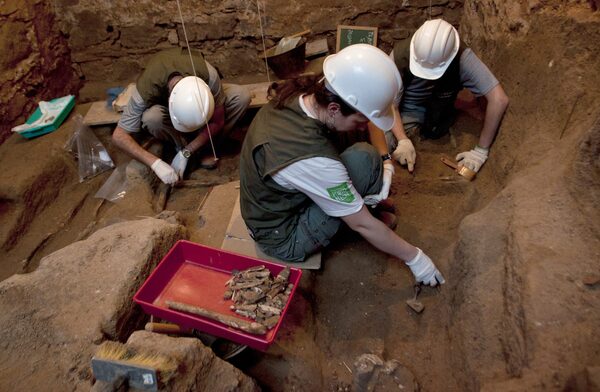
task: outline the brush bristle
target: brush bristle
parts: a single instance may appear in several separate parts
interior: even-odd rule
[[[125,346],[121,343],[112,341],[105,341],[96,352],[96,357],[100,359],[113,360],[122,360],[128,355],[128,351]]]
[[[178,366],[175,360],[167,356],[149,353],[136,353],[131,351],[123,344],[119,342],[109,341],[105,341],[98,350],[95,356],[97,359],[119,361],[135,366],[153,369],[160,374],[160,380],[165,384],[175,373]]]
[[[177,365],[176,361],[169,357],[162,355],[147,353],[139,353],[133,355],[129,358],[127,358],[127,362],[131,364],[143,367],[152,368],[159,372],[161,381],[164,383],[177,371]]]

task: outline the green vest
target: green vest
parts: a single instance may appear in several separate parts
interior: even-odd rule
[[[179,47],[162,51],[153,56],[149,61],[143,72],[138,79],[136,85],[140,95],[148,107],[157,104],[168,107],[168,99],[169,95],[168,86],[168,79],[171,74],[177,72],[184,76],[193,76],[194,73],[187,48],[179,48]],[[202,55],[197,50],[192,50],[192,57],[194,61],[194,65],[197,76],[203,80],[208,84],[209,80],[209,72],[205,61]]]
[[[338,152],[327,136],[328,130],[324,125],[306,115],[298,104],[298,96],[294,96],[284,108],[277,110],[271,102],[261,108],[254,118],[246,135],[240,156],[240,204],[242,217],[258,243],[267,246],[276,246],[285,242],[296,228],[299,215],[312,201],[302,192],[281,187],[270,177],[273,173],[297,161],[313,157],[325,157],[340,160]]]

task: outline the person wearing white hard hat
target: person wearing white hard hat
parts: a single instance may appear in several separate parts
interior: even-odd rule
[[[377,248],[406,262],[418,282],[434,286],[445,282],[444,278],[429,257],[420,249],[401,238],[385,223],[390,214],[383,211],[376,212],[382,219],[377,219],[365,204],[367,196],[386,199],[394,165],[388,160],[384,162],[379,151],[370,143],[357,143],[343,150],[338,149],[332,140],[332,134],[359,130],[368,133],[368,122],[374,122],[380,129],[389,130],[394,122],[392,103],[401,85],[400,76],[392,60],[382,51],[371,45],[355,44],[325,58],[323,66],[324,78],[306,77],[271,86],[269,90],[270,102],[259,110],[249,128],[240,153],[240,202],[241,214],[252,237],[263,252],[281,260],[300,262],[329,244],[343,222]],[[385,142],[382,131],[378,130],[372,136]]]
[[[200,167],[213,169],[216,165],[209,144],[209,132],[214,141],[223,139],[223,135],[232,129],[238,119],[242,117],[250,103],[250,93],[246,88],[237,85],[221,83],[217,70],[205,60],[199,52],[192,50],[193,66],[187,48],[174,48],[159,52],[152,57],[137,81],[130,100],[123,113],[113,134],[112,139],[117,146],[134,158],[150,167],[163,183],[172,184],[183,178],[189,159],[195,154],[205,155],[200,161]],[[172,144],[178,152],[170,164],[141,147],[137,139],[141,131],[146,131],[159,140]]]
[[[458,154],[456,158],[461,164],[477,172],[485,162],[503,116],[508,105],[508,98],[499,82],[483,62],[468,48],[460,41],[459,34],[452,25],[442,19],[428,20],[410,37],[395,44],[390,56],[394,61],[402,77],[404,88],[396,98],[395,115],[402,121],[396,121],[395,126],[385,134],[392,157],[407,167],[411,173],[415,165],[416,155],[415,149],[409,137],[438,138],[447,134],[454,120],[454,103],[461,88],[467,88],[477,97],[485,97],[487,104],[485,117],[477,145],[470,150]]]

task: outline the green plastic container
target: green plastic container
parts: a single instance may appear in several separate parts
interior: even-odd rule
[[[31,128],[20,131],[15,131],[15,132],[28,139],[43,135],[54,131],[62,124],[73,108],[75,104],[75,95],[70,95],[58,98],[48,101],[53,110],[53,112],[58,114],[43,123]],[[42,113],[38,105],[33,115],[32,113],[26,121],[26,124],[32,124],[42,117]]]

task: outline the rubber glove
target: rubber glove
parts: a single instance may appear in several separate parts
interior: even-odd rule
[[[151,166],[151,168],[155,173],[159,177],[163,183],[171,185],[178,181],[179,178],[175,170],[169,165],[160,159],[156,159]]]
[[[180,150],[176,155],[171,163],[171,166],[175,171],[179,177],[179,178],[183,178],[184,173],[188,162],[188,158],[184,157],[182,152]]]
[[[477,145],[472,150],[460,153],[456,157],[457,163],[466,167],[476,172],[478,172],[481,167],[486,161],[488,157],[489,149],[481,147]]]
[[[416,152],[411,140],[407,138],[399,140],[396,148],[392,154],[393,159],[397,160],[401,165],[408,165],[408,171],[412,173],[414,169],[414,166],[416,158]]]
[[[418,252],[414,258],[406,263],[406,264],[411,270],[417,282],[432,286],[436,286],[438,284],[444,284],[445,280],[440,272],[436,267],[432,261],[421,249],[417,248]]]
[[[388,160],[384,161],[383,173],[383,184],[380,193],[372,195],[368,195],[363,198],[364,202],[368,205],[373,206],[384,200],[388,198],[393,174],[395,173],[395,169],[392,162]]]

